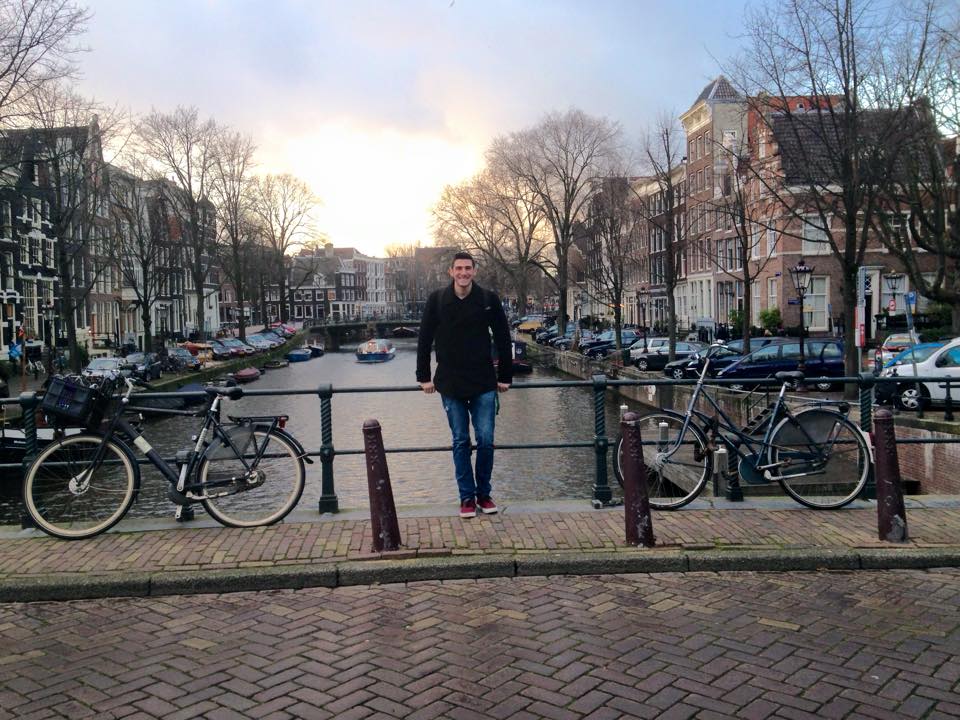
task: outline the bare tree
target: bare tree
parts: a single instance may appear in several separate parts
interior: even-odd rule
[[[109,213],[109,189],[107,167],[103,154],[105,146],[122,133],[122,118],[106,108],[73,92],[64,86],[49,83],[33,92],[28,109],[32,127],[27,130],[10,130],[7,134],[10,140],[22,144],[23,158],[30,158],[37,182],[49,207],[50,238],[55,238],[54,261],[60,290],[59,307],[61,322],[66,326],[68,345],[77,348],[78,315],[85,315],[87,299],[97,284],[111,286],[105,291],[112,292],[113,259],[108,247],[108,240],[112,230]],[[72,370],[79,371],[80,354],[71,352]]]
[[[538,198],[531,193],[521,181],[501,168],[495,169],[488,168],[472,179],[456,186],[448,186],[433,211],[436,222],[435,232],[439,242],[456,245],[475,252],[489,261],[495,271],[499,270],[508,277],[520,303],[525,304],[530,273],[537,269],[542,260],[545,243],[541,229],[544,217]]]
[[[657,189],[656,193],[638,195],[637,207],[650,233],[663,241],[662,279],[667,307],[668,345],[669,360],[674,360],[676,348],[677,325],[675,292],[681,279],[681,257],[687,248],[688,241],[687,226],[684,220],[684,143],[681,131],[674,119],[677,113],[662,113],[647,133],[643,143],[643,150],[647,172]]]
[[[117,264],[124,285],[133,291],[144,329],[144,351],[151,351],[153,335],[153,308],[159,298],[168,293],[171,263],[171,249],[166,237],[164,225],[166,221],[159,202],[160,191],[156,181],[142,180],[146,173],[142,165],[133,159],[132,173],[113,167],[110,173],[111,214],[113,222],[113,246]]]
[[[729,75],[738,83],[766,134],[777,143],[778,157],[756,165],[755,178],[776,201],[793,224],[792,234],[818,246],[835,260],[840,276],[844,308],[856,307],[858,274],[871,235],[869,219],[876,213],[880,179],[875,171],[883,165],[878,159],[894,150],[901,117],[888,111],[892,96],[879,92],[876,80],[885,63],[896,61],[888,53],[890,35],[905,23],[914,23],[915,3],[882,4],[856,0],[790,0],[783,4],[752,9],[745,20],[748,49]],[[845,343],[845,361],[848,375],[859,371],[855,344]],[[900,67],[905,77],[918,77],[916,70],[927,62],[926,52],[907,59],[913,67]],[[855,338],[855,314],[845,313],[845,336]],[[892,106],[905,106],[905,97]]]
[[[256,177],[253,186],[253,213],[257,220],[262,238],[270,249],[280,291],[280,320],[287,320],[288,284],[286,269],[286,255],[293,253],[309,239],[314,230],[313,214],[319,202],[311,189],[301,180],[289,174]]]
[[[573,238],[574,223],[582,218],[591,194],[592,183],[597,179],[609,175],[611,168],[617,166],[621,150],[621,130],[619,124],[604,118],[595,118],[579,110],[571,109],[564,113],[551,112],[534,127],[495,140],[488,152],[488,164],[500,166],[523,183],[528,191],[537,197],[552,234],[553,263],[551,279],[556,285],[559,296],[559,322],[563,323],[567,317],[568,260]]]
[[[960,158],[957,141],[960,130],[960,12],[951,17],[937,17],[928,6],[928,14],[912,27],[900,31],[898,58],[914,58],[927,46],[928,64],[918,68],[910,62],[890,63],[883,66],[882,84],[890,105],[900,99],[906,100],[906,107],[898,108],[901,132],[894,142],[901,152],[881,157],[879,210],[871,219],[873,228],[887,249],[901,261],[913,286],[924,296],[952,307],[952,332],[960,335],[960,185]],[[903,74],[904,68],[913,68],[922,74],[917,80]]]
[[[246,338],[246,317],[245,312],[248,290],[247,281],[250,265],[255,262],[255,249],[252,242],[254,197],[251,174],[254,163],[255,146],[250,138],[239,133],[222,130],[219,135],[217,150],[214,154],[214,169],[212,177],[212,186],[219,219],[219,230],[218,238],[222,265],[235,291],[238,308],[238,330],[241,340]]]
[[[197,333],[205,332],[205,298],[217,290],[207,291],[208,279],[215,254],[216,223],[215,214],[210,198],[220,131],[213,119],[201,120],[197,109],[178,107],[172,113],[152,112],[142,120],[138,128],[138,139],[157,176],[167,181],[162,185],[167,203],[175,217],[187,272],[192,280],[195,299],[195,320]]]
[[[76,41],[85,31],[90,15],[89,11],[71,0],[0,0],[0,128],[30,124],[33,114],[36,93],[51,84],[57,84],[74,73],[76,55],[82,50]]]
[[[589,208],[587,226],[591,236],[592,248],[589,259],[587,274],[598,295],[598,300],[613,311],[616,347],[618,351],[622,346],[623,304],[630,273],[630,267],[637,263],[637,241],[643,219],[635,195],[632,190],[630,177],[612,177],[598,182]]]

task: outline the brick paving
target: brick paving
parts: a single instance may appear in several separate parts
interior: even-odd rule
[[[0,718],[240,718],[509,718],[513,720],[584,718],[960,718],[960,569],[934,570],[784,573],[680,573],[443,581],[324,589],[0,605]]]
[[[6,532],[0,546],[0,580],[61,574],[106,574],[131,571],[222,570],[265,566],[308,565],[386,557],[395,559],[452,555],[521,555],[551,551],[613,551],[636,552],[625,545],[623,508],[566,512],[514,512],[507,506],[501,514],[462,520],[454,515],[454,509],[440,508],[434,516],[399,518],[403,548],[400,552],[379,555],[373,551],[369,520],[324,516],[265,528],[243,529],[182,525],[163,530],[123,532],[134,525],[121,523],[120,529],[85,541],[66,542],[48,538],[38,531]],[[654,554],[685,549],[889,549],[960,548],[960,502],[935,503],[907,509],[910,542],[898,546],[877,539],[876,510],[871,506],[827,512],[802,509],[785,501],[779,508],[693,509],[652,514],[657,547],[643,552]]]

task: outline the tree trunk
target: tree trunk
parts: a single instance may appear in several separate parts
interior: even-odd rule
[[[152,326],[152,321],[150,309],[146,306],[143,306],[147,308],[142,315],[141,318],[143,322],[144,332],[144,352],[151,352],[153,347]]]
[[[200,340],[206,339],[204,323],[204,295],[202,282],[200,282],[196,291],[196,320],[197,326],[196,331]]]
[[[745,355],[751,351],[751,341],[750,337],[751,327],[752,305],[752,280],[746,272],[744,274],[744,290],[743,311],[741,321],[741,326],[743,345],[743,354]]]
[[[856,314],[853,309],[857,307],[857,267],[850,268],[844,267],[843,294],[844,307],[849,309],[844,318],[844,359],[845,371],[848,376],[857,376],[861,370],[858,364],[858,349],[856,345]],[[856,385],[845,385],[845,399],[858,399],[859,393]],[[801,322],[803,316],[801,306]]]

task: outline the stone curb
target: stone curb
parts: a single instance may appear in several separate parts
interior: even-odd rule
[[[494,555],[358,561],[304,565],[291,565],[203,571],[117,572],[102,574],[58,574],[0,580],[0,602],[66,601],[118,597],[141,597],[207,593],[250,592],[269,590],[297,590],[312,587],[337,587],[426,581],[573,575],[599,575],[640,573],[851,570],[928,569],[960,566],[960,547],[938,548],[869,549],[826,549],[659,551],[576,553],[548,553],[524,555]]]

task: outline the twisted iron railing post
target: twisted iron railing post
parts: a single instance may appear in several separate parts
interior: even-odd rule
[[[321,493],[318,506],[319,513],[337,513],[339,509],[334,484],[334,469],[333,465],[335,454],[333,443],[332,424],[332,403],[333,387],[329,383],[321,386],[317,390],[321,405],[321,446],[320,450],[321,472]]]
[[[951,383],[948,379],[945,385],[945,397],[944,420],[950,422],[954,421],[954,417],[953,404],[951,392]]]
[[[875,384],[875,375],[871,372],[863,372],[859,373],[860,381],[859,388],[860,410],[860,428],[867,433],[871,433],[873,429],[873,411]],[[868,479],[861,496],[867,499],[876,499],[876,484],[875,471],[871,470],[868,475]]]
[[[22,463],[22,477],[25,481],[27,471],[36,456],[38,451],[36,417],[36,411],[39,401],[36,392],[25,392],[20,394],[19,399],[22,415],[22,425],[25,442],[25,453]],[[36,527],[28,513],[24,512],[21,515],[21,528]]]
[[[592,376],[594,398],[595,432],[594,442],[596,459],[593,503],[595,507],[609,504],[612,499],[612,493],[608,482],[607,463],[607,453],[609,444],[605,428],[605,395],[607,384],[607,376],[600,374]]]

